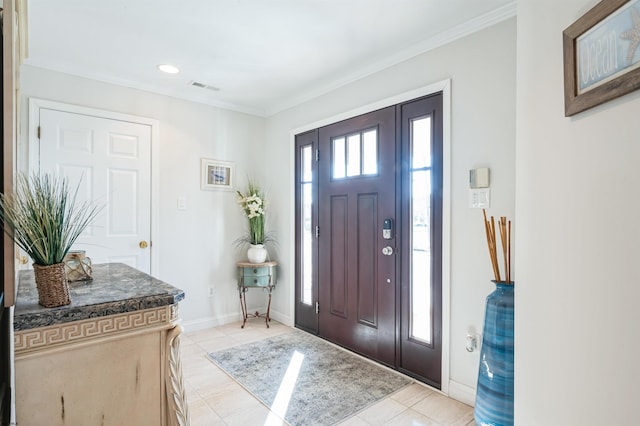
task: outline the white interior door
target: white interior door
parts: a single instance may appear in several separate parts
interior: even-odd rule
[[[150,125],[46,108],[39,108],[39,170],[45,172],[53,172],[68,178],[72,189],[80,183],[78,201],[92,200],[105,207],[93,224],[77,241],[73,249],[85,250],[94,263],[122,262],[145,272],[151,273],[151,138],[152,130]]]

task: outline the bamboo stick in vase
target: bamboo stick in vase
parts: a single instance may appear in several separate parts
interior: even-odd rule
[[[507,283],[509,280],[508,250],[509,251],[508,245],[507,224],[506,217],[500,217],[500,233],[503,251],[503,255],[504,265]]]
[[[486,217],[486,212],[483,208],[483,212],[485,224],[485,229],[490,258],[490,259],[494,273],[494,277],[497,282],[501,281],[500,280],[500,276],[496,253],[495,230],[495,223],[492,227],[492,225]],[[493,216],[492,219],[493,222]]]
[[[511,221],[509,221],[508,224],[508,235],[507,239],[508,243],[508,265],[507,276],[507,280],[510,284],[511,280]]]

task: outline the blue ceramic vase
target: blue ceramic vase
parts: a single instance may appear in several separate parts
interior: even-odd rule
[[[474,415],[476,424],[486,426],[502,426],[513,425],[514,385],[514,287],[513,283],[494,282],[497,289],[487,297],[483,333]]]

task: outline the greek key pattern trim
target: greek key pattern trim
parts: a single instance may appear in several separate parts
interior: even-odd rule
[[[178,316],[173,304],[170,309],[163,307],[131,312],[122,314],[99,317],[56,325],[15,332],[14,339],[15,352],[18,353],[46,347],[84,340],[96,337],[102,337],[129,330],[168,323]]]

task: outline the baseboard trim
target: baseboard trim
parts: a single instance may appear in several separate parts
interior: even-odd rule
[[[450,380],[449,383],[449,392],[448,396],[456,400],[464,403],[473,407],[475,403],[475,389],[466,385]]]
[[[186,321],[181,324],[186,332],[189,332],[201,330],[213,327],[219,326],[238,321],[241,321],[242,317],[240,313],[230,314],[225,316],[217,317],[210,317],[198,319],[196,320]]]
[[[185,321],[181,324],[186,332],[191,332],[227,324],[240,321],[242,320],[242,316],[240,312],[217,317],[208,317],[189,321]],[[288,326],[293,327],[293,322],[290,316],[281,313],[273,310],[269,313],[272,319]],[[258,309],[260,312],[264,312],[266,308]]]
[[[279,322],[284,325],[291,327],[295,327],[292,318],[289,316],[276,311],[271,311],[270,313],[270,317],[274,320]]]

